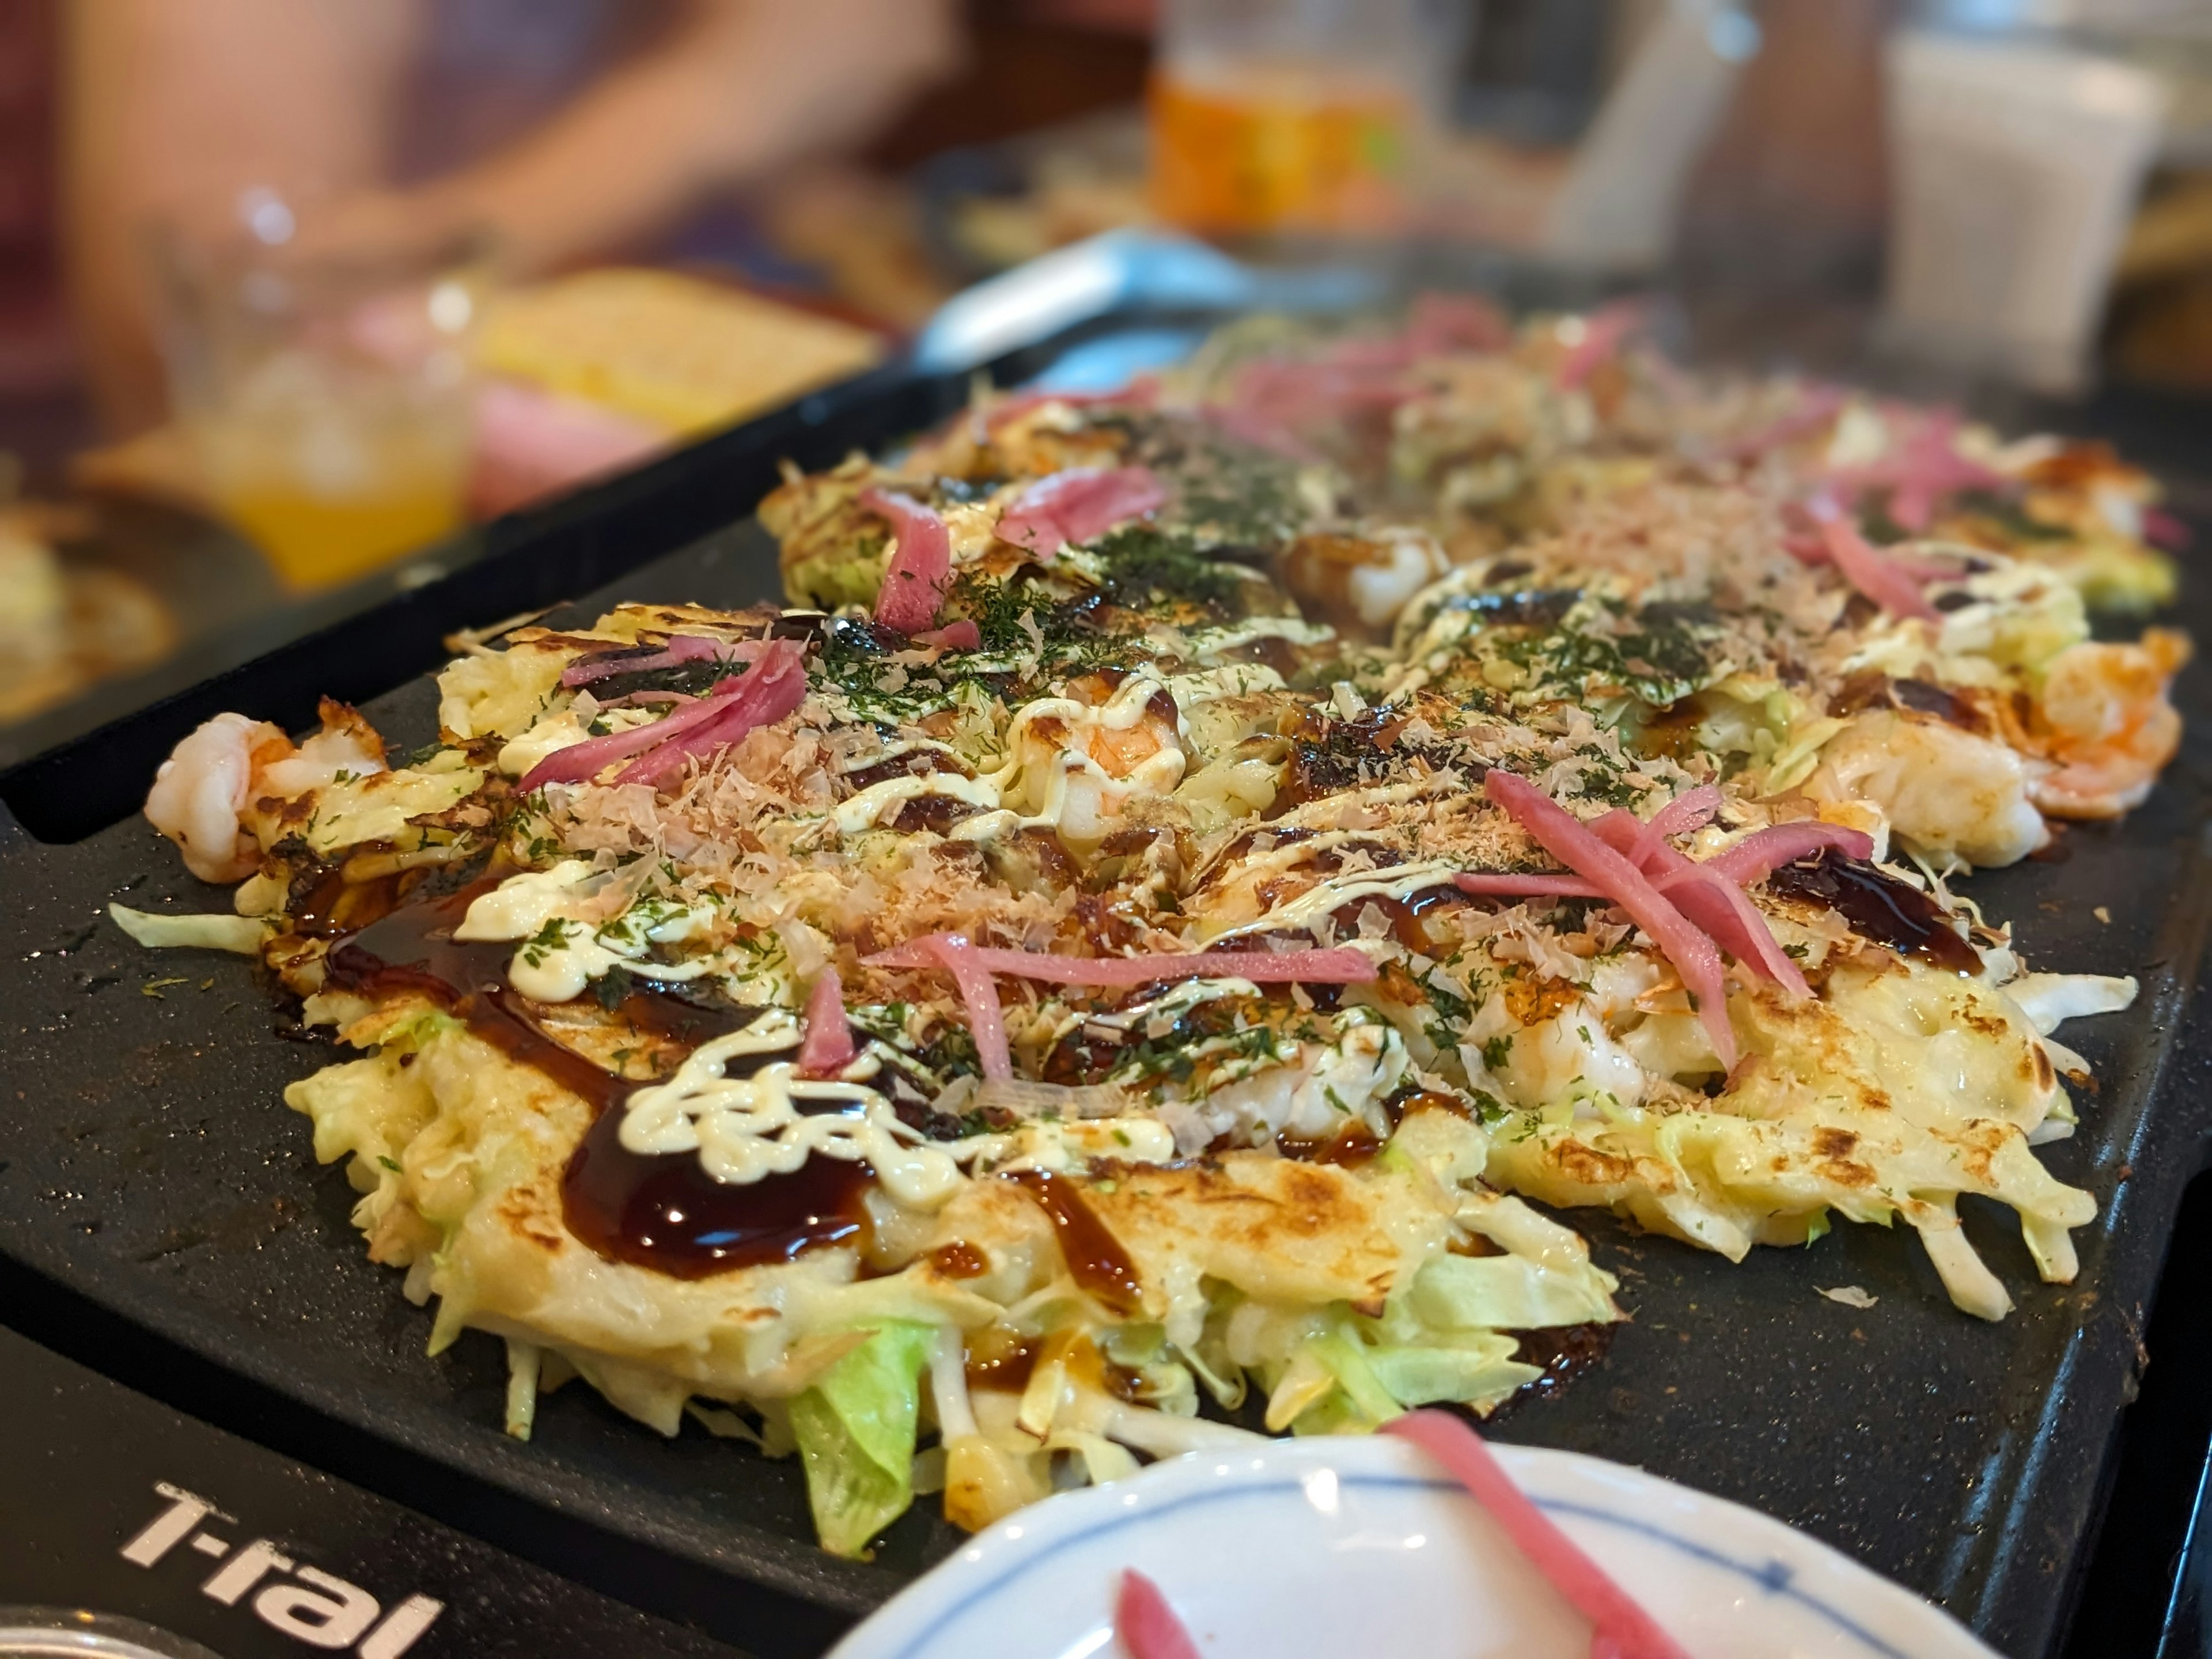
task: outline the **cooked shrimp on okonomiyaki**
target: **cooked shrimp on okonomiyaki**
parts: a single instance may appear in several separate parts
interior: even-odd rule
[[[781,546],[787,608],[637,605],[471,646],[441,673],[436,741],[399,757],[358,712],[331,702],[304,741],[239,714],[209,721],[161,769],[145,810],[202,879],[236,884],[230,915],[117,915],[143,942],[252,951],[358,1054],[291,1087],[321,1161],[345,1163],[369,1252],[435,1310],[434,1349],[475,1328],[507,1346],[510,1431],[527,1437],[538,1395],[574,1376],[665,1435],[690,1419],[803,1462],[823,1543],[856,1554],[926,1489],[964,1527],[1147,1459],[1266,1431],[1360,1431],[1431,1401],[1490,1412],[1622,1308],[1572,1220],[1592,1206],[1724,1258],[1816,1240],[1839,1218],[1912,1228],[1960,1310],[1996,1321],[2013,1300],[1960,1225],[1962,1194],[2011,1209],[2042,1278],[2066,1283],[2097,1197],[2054,1178],[2034,1149],[2071,1131],[2085,1063],[2052,1035],[2063,1021],[2126,1008],[2135,982],[2032,966],[1954,884],[2041,848],[2055,819],[2124,814],[2152,790],[2179,736],[2166,688],[2190,647],[2169,629],[2093,641],[2090,607],[2154,604],[2171,590],[2149,482],[2109,457],[1814,385],[1696,379],[1637,346],[1621,314],[1504,324],[1462,302],[1385,336],[1231,330],[1178,377],[1105,398],[992,397],[901,454],[789,477],[760,508]]]

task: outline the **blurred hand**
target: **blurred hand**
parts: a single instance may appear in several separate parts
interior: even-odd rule
[[[686,0],[658,39],[610,66],[536,131],[485,160],[422,185],[393,187],[386,172],[407,66],[422,51],[428,0],[106,0],[71,9],[71,277],[106,403],[130,426],[146,424],[158,409],[159,372],[150,328],[151,295],[131,240],[202,196],[228,203],[245,184],[266,185],[304,204],[290,253],[303,259],[414,257],[484,232],[516,275],[632,250],[725,188],[776,175],[807,157],[864,139],[919,91],[958,66],[963,50],[956,0]]]
[[[866,137],[925,86],[957,67],[962,50],[955,0],[695,0],[653,47],[604,76],[544,127],[510,150],[447,180],[358,208],[362,224],[377,222],[394,234],[411,214],[419,234],[489,230],[513,270],[526,274],[578,258],[617,252],[689,211],[702,198]]]
[[[781,159],[858,143],[894,116],[909,99],[959,68],[965,48],[953,0],[705,0],[694,62],[716,88],[708,101],[722,105],[711,151],[726,182],[757,173],[765,154]]]
[[[296,252],[306,258],[358,258],[449,246],[471,234],[485,234],[510,271],[525,276],[580,258],[613,252],[684,212],[702,198],[864,139],[917,93],[957,67],[963,49],[954,0],[696,0],[652,49],[608,73],[540,130],[507,152],[453,176],[410,190],[361,189],[301,216]]]

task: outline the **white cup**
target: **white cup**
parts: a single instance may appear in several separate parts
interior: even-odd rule
[[[1891,345],[1968,368],[1996,373],[2039,390],[2068,392],[2084,385],[2111,271],[2159,140],[2166,92],[2154,76],[2127,64],[2065,47],[1905,31],[1889,46],[1888,78],[1893,206],[1884,337]]]

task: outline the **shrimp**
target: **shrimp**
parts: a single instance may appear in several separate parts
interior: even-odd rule
[[[244,879],[258,867],[259,848],[241,824],[257,764],[290,750],[290,743],[275,726],[227,712],[210,720],[184,738],[159,769],[143,810],[153,827],[178,845],[191,873],[207,882],[233,882]]]
[[[386,770],[383,740],[357,709],[325,697],[319,706],[322,729],[293,750],[288,742],[286,754],[268,763],[256,780],[257,798],[270,794],[290,800],[334,782],[342,773],[357,779]]]
[[[1182,753],[1172,696],[1157,685],[1149,694],[1121,688],[1098,675],[1086,675],[1067,684],[1067,697],[1086,707],[1084,714],[1073,721],[1081,750],[1115,781],[1129,781],[1155,759],[1169,752]]]
[[[1389,638],[1391,624],[1407,602],[1451,568],[1443,549],[1424,533],[1412,531],[1389,531],[1374,537],[1334,534],[1310,534],[1291,544],[1280,560],[1281,580],[1309,617],[1323,622],[1352,636],[1379,641]]]
[[[359,777],[386,769],[381,742],[357,710],[326,698],[321,705],[322,731],[297,748],[277,726],[231,712],[215,716],[183,739],[159,769],[143,809],[149,823],[178,845],[191,873],[208,882],[235,882],[255,872],[261,848],[246,823],[252,803],[270,797],[290,800],[334,781],[342,771]]]
[[[1173,696],[1157,678],[1133,675],[1117,685],[1102,675],[1085,675],[1068,684],[1063,696],[1040,700],[1024,708],[1006,737],[1007,763],[990,778],[1009,806],[1024,809],[1056,829],[1069,846],[1096,845],[1132,793],[1166,794],[1181,781],[1186,763]]]
[[[2007,745],[1922,714],[1882,711],[1859,714],[1823,749],[1820,765],[1802,786],[1804,794],[1826,808],[1863,802],[1879,809],[1895,833],[1932,857],[1956,856],[1981,867],[2010,865],[2045,844],[2050,834],[2030,797],[2033,786],[2029,764]]]
[[[2057,768],[2035,780],[2031,792],[2036,805],[2051,816],[2073,818],[2118,817],[2142,801],[2179,745],[2183,721],[2166,697],[2170,681],[2192,653],[2188,637],[2173,630],[2153,628],[2136,644],[2076,643],[2058,654],[2047,671],[2036,712],[2045,751]]]

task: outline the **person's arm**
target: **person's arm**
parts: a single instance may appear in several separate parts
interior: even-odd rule
[[[691,0],[661,38],[603,76],[536,131],[489,160],[419,187],[393,191],[384,182],[396,92],[425,21],[421,0],[74,0],[70,21],[65,192],[71,287],[95,391],[117,431],[134,431],[160,416],[161,381],[143,241],[151,219],[220,219],[245,184],[316,198],[301,218],[297,251],[366,252],[441,245],[463,232],[490,232],[508,270],[526,275],[633,245],[717,189],[765,173],[806,152],[861,137],[957,58],[952,0]]]
[[[398,234],[405,226],[491,231],[506,268],[526,275],[634,245],[717,191],[768,173],[805,154],[863,138],[914,93],[955,64],[958,45],[950,0],[693,0],[676,25],[644,52],[611,70],[537,131],[484,161],[422,186],[360,200],[348,210],[356,234]]]
[[[64,244],[78,331],[96,398],[115,431],[135,431],[160,418],[163,405],[147,241],[157,221],[202,234],[223,228],[243,188],[264,185],[289,198],[362,190],[382,176],[392,93],[421,27],[420,0],[75,0],[66,12],[64,48]]]

